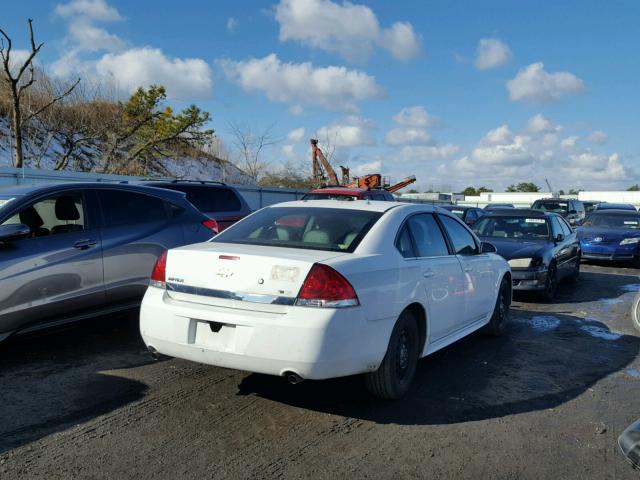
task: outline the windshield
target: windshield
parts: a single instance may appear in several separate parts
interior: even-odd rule
[[[501,217],[485,217],[478,220],[473,229],[479,236],[487,237],[538,240],[547,239],[550,237],[549,232],[549,226],[547,220],[543,218],[509,217]]]
[[[301,200],[325,200],[329,199],[348,200],[357,200],[358,196],[357,195],[338,193],[308,193],[303,196]]]
[[[585,227],[601,227],[610,228],[633,229],[638,229],[640,225],[640,216],[636,215],[630,215],[592,214],[581,224]]]
[[[231,243],[344,252],[352,253],[375,222],[381,217],[382,213],[338,208],[304,208],[271,207],[260,210],[215,237],[211,242]]]
[[[559,213],[566,213],[568,210],[568,202],[548,201],[536,201],[533,205],[532,209],[538,210]]]

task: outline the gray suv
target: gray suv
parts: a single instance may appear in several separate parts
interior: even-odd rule
[[[158,256],[166,249],[207,240],[215,234],[211,221],[186,200],[183,193],[150,187],[116,184],[92,183],[70,183],[54,185],[0,188],[0,341],[15,332],[26,332],[57,324],[135,307],[139,304],[146,289],[151,271]]]

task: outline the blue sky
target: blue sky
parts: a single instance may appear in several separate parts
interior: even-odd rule
[[[640,182],[638,120],[639,37],[640,3],[634,0],[613,2],[572,1],[427,1],[346,3],[323,0],[235,1],[135,1],[99,0],[13,2],[5,6],[0,24],[14,39],[16,48],[26,47],[26,18],[34,18],[37,37],[46,43],[39,61],[55,75],[73,75],[114,80],[122,94],[152,82],[165,84],[175,105],[194,102],[212,113],[212,126],[231,149],[230,121],[242,123],[259,132],[271,125],[282,141],[265,153],[273,166],[289,162],[308,167],[308,137],[317,136],[329,144],[335,166],[348,164],[356,173],[379,171],[396,179],[415,173],[419,188],[460,189],[468,185],[484,185],[500,189],[513,182],[532,181],[542,185],[547,177],[555,188],[618,189]]]

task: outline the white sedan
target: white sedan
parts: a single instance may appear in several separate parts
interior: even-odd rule
[[[482,244],[466,225],[449,212],[432,206],[389,202],[320,200],[283,203],[257,211],[207,242],[170,250],[158,260],[141,307],[140,327],[142,336],[150,351],[212,365],[287,377],[293,384],[304,379],[322,379],[365,373],[367,386],[375,396],[395,399],[405,395],[413,379],[418,360],[483,327],[490,334],[500,334],[506,325],[511,299],[511,273],[507,263],[490,244]]]

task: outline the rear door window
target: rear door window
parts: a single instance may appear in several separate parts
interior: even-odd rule
[[[422,257],[429,257],[449,255],[447,244],[440,228],[432,214],[419,214],[411,217],[407,222],[417,250],[417,256]]]
[[[411,236],[409,232],[407,224],[404,224],[396,240],[396,248],[401,254],[404,258],[411,258],[416,257],[413,247]]]
[[[440,215],[439,217],[443,224],[445,229],[446,230],[453,245],[456,254],[465,255],[471,255],[477,253],[477,246],[473,236],[467,229],[467,228],[456,220],[446,215]]]
[[[168,219],[170,215],[164,200],[154,196],[131,191],[119,190],[99,190],[98,194],[102,208],[105,224],[109,227],[164,221]]]

